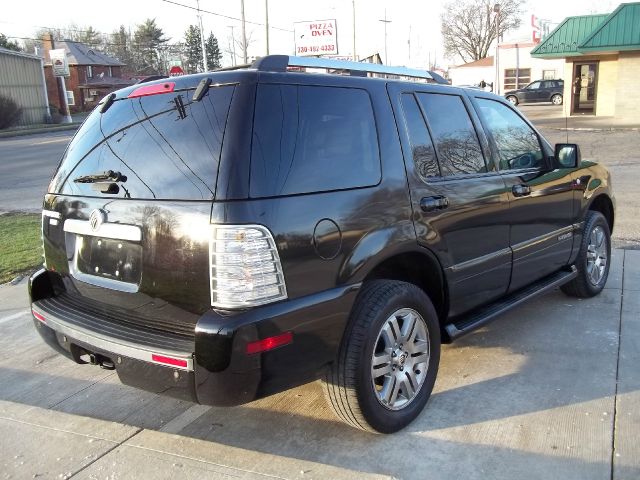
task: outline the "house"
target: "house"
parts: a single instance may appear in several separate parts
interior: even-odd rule
[[[615,116],[618,120],[635,122],[640,121],[640,92],[638,80],[640,76],[640,2],[619,5],[611,14],[568,17],[540,44],[532,50],[531,56],[542,59],[560,59],[565,62],[564,79],[565,115],[578,115]]]
[[[483,79],[487,83],[493,83],[495,77],[494,56],[490,56],[474,61],[449,68],[448,74],[453,86],[478,86]]]
[[[530,54],[530,49],[537,44],[528,39],[515,39],[499,43],[498,52],[499,88],[494,90],[503,95],[506,91],[524,87],[533,81],[543,79],[561,79],[564,73],[564,60],[546,60],[535,58]],[[471,85],[476,86],[483,80],[488,84],[494,84],[496,76],[495,56],[489,56],[482,59],[449,68],[449,74],[453,85]]]
[[[54,42],[50,34],[43,39],[44,68],[46,83],[51,104],[60,108],[60,102],[58,92],[58,83],[52,72],[51,60],[48,52],[53,49],[65,49],[71,75],[65,79],[68,101],[71,112],[90,111],[106,95],[113,91],[135,83],[135,80],[122,77],[122,69],[125,65],[116,58],[103,53],[86,44],[68,40]]]

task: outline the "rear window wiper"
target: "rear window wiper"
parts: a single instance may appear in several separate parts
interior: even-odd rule
[[[125,182],[127,179],[127,177],[116,171],[109,170],[98,174],[94,174],[83,176],[78,177],[73,180],[76,183],[85,183],[108,182]]]

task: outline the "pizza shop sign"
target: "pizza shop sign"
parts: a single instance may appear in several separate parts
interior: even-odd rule
[[[296,55],[301,56],[335,55],[338,53],[336,21],[334,18],[329,20],[322,20],[299,22],[294,23],[295,49]]]

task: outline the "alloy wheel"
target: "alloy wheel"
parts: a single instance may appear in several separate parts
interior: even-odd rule
[[[586,258],[587,266],[586,264],[587,277],[592,285],[597,286],[605,275],[608,258],[608,243],[604,229],[600,226],[595,226],[591,231],[588,244]]]
[[[403,409],[415,399],[426,379],[430,356],[430,342],[426,322],[418,312],[409,308],[401,308],[388,317],[378,334],[371,362],[372,385],[377,399],[386,408],[393,410]]]

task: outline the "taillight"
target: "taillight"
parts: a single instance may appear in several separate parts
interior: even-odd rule
[[[220,308],[245,308],[277,301],[287,298],[286,286],[278,251],[271,233],[264,226],[254,225],[241,226],[213,225],[210,243],[210,271],[211,305]]]
[[[248,343],[246,349],[246,353],[250,355],[271,350],[281,346],[287,345],[293,341],[293,336],[292,332],[284,332],[286,333],[271,337],[260,340],[255,341]]]
[[[162,355],[156,354],[152,354],[152,361],[158,363],[166,365],[187,368],[188,364],[187,360],[178,358],[170,357]]]

